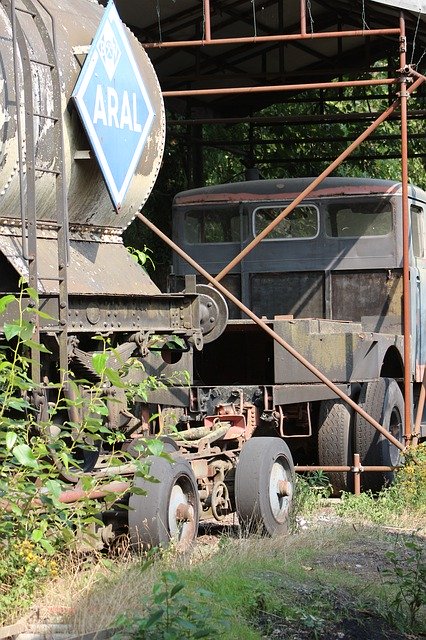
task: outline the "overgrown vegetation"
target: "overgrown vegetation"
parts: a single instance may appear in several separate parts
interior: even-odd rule
[[[108,449],[110,467],[122,464],[126,457],[119,448],[124,436],[119,430],[111,430],[106,423],[108,397],[104,390],[111,385],[121,388],[129,395],[145,398],[149,389],[165,384],[149,376],[136,386],[124,381],[118,371],[108,366],[112,352],[105,340],[99,337],[91,363],[99,378],[99,384],[91,384],[68,377],[36,384],[31,379],[32,357],[37,353],[49,354],[48,349],[40,342],[34,340],[34,316],[48,318],[38,307],[38,295],[32,288],[23,286],[19,296],[7,295],[0,298],[0,316],[10,307],[16,311],[17,320],[3,323],[4,340],[0,344],[0,505],[2,512],[0,523],[0,622],[13,618],[14,612],[24,608],[30,603],[35,590],[39,590],[44,578],[54,578],[61,563],[60,555],[74,545],[76,530],[87,533],[89,543],[99,523],[100,502],[90,499],[91,492],[102,488],[103,483],[123,479],[117,474],[111,474],[106,481],[89,475],[80,475],[79,486],[87,496],[78,501],[64,502],[61,497],[62,491],[71,487],[65,480],[80,473],[91,456],[96,456],[101,442]],[[148,455],[164,455],[162,442],[156,440],[148,441],[140,440],[141,459],[131,461],[136,465],[137,473],[149,479],[149,468],[144,459]],[[115,501],[119,495],[107,492],[103,500],[104,508]]]
[[[426,442],[414,448],[410,449],[405,453],[405,461],[403,467],[397,472],[395,481],[391,486],[383,488],[376,496],[369,492],[362,493],[359,497],[348,493],[343,494],[341,503],[337,507],[337,513],[342,516],[371,521],[375,523],[396,523],[398,518],[411,518],[414,524],[416,517],[426,515]]]
[[[229,626],[222,610],[220,619],[214,609],[214,594],[206,589],[198,587],[193,594],[188,594],[185,583],[180,580],[175,572],[163,570],[160,580],[153,585],[151,600],[147,603],[141,603],[141,608],[146,610],[146,615],[136,614],[132,615],[124,614],[119,615],[115,621],[118,630],[113,640],[171,640],[226,637],[225,634]]]
[[[55,582],[52,588],[64,603],[74,606],[69,621],[79,633],[113,626],[120,623],[124,637],[141,638],[189,638],[196,637],[259,640],[264,637],[317,639],[345,633],[349,637],[403,639],[405,633],[419,634],[425,631],[423,586],[424,572],[424,538],[415,533],[395,533],[374,525],[342,524],[329,507],[327,513],[328,523],[311,521],[309,529],[297,534],[269,539],[253,537],[249,539],[240,538],[234,528],[214,543],[201,541],[188,561],[166,551],[147,570],[138,559],[116,562],[112,568],[91,568],[72,581],[76,595],[83,592],[84,596],[76,605],[76,597],[68,592],[70,578]]]

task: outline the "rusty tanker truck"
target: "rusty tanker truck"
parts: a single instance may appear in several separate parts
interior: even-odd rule
[[[24,296],[23,304],[33,325],[32,341],[44,349],[31,348],[32,389],[27,397],[37,421],[44,424],[60,393],[69,409],[56,416],[49,438],[73,424],[81,443],[78,464],[59,472],[76,497],[84,477],[109,478],[117,470],[133,482],[129,455],[138,456],[138,442],[160,437],[173,462],[154,455],[149,472],[161,482],[151,484],[136,475],[133,483],[141,491],[129,492],[102,516],[108,535],[124,527],[134,544],[163,545],[174,537],[183,548],[196,537],[200,516],[221,520],[235,511],[243,525],[273,534],[286,530],[294,486],[294,457],[298,464],[349,465],[355,448],[366,464],[395,464],[399,451],[365,422],[264,333],[238,315],[217,290],[199,281],[177,256],[174,262],[174,293],[162,293],[122,245],[122,234],[148,198],[160,169],[165,137],[164,106],[155,73],[143,48],[119,20],[112,2],[105,11],[93,0],[0,0],[0,295],[19,298],[22,285],[38,295]],[[379,181],[337,181],[331,178],[305,202],[223,282],[264,318],[266,323],[314,361],[349,396],[359,402],[400,441],[402,437],[401,251],[399,241],[400,187]],[[177,195],[174,216],[177,241],[211,273],[215,275],[252,236],[257,234],[302,185],[298,180],[229,185]],[[100,386],[108,411],[104,417],[106,430],[117,433],[124,460],[115,447],[113,456],[108,439],[87,448],[78,424],[85,422],[84,403],[77,411],[74,399],[76,383],[81,397],[90,396],[90,385]],[[412,225],[412,294],[422,308],[423,223],[426,195],[413,187],[410,194]],[[421,380],[424,349],[420,339],[421,313],[413,317],[413,382]],[[149,379],[161,381],[145,395],[124,393],[120,383],[124,378],[136,387]],[[104,380],[97,364],[107,342],[111,351],[106,365],[114,374]],[[348,472],[331,475],[335,492],[351,487]],[[367,475],[366,486],[374,489],[391,478],[391,472]],[[19,313],[16,303],[4,310],[0,331]],[[124,78],[133,77],[133,84],[122,84],[117,75],[124,64]]]

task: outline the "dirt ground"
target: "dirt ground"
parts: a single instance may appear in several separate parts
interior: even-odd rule
[[[381,572],[389,566],[388,552],[399,548],[404,555],[404,539],[414,539],[426,549],[426,530],[387,526],[379,527],[356,523],[348,523],[347,519],[339,518],[330,504],[312,517],[299,520],[298,532],[282,539],[244,539],[236,521],[232,518],[222,524],[211,522],[202,523],[190,564],[203,563],[228,554],[231,562],[236,553],[250,554],[250,560],[245,566],[253,583],[271,586],[280,606],[274,609],[261,589],[247,620],[250,627],[256,629],[263,640],[419,640],[426,636],[401,633],[379,605],[378,588],[381,584]],[[52,621],[52,602],[72,607],[81,595],[81,589],[69,589],[69,584],[64,580],[63,592],[58,592],[60,584],[54,584],[55,592],[46,595],[40,607],[43,619]],[[110,627],[111,623],[95,619],[98,608],[95,599],[86,604],[91,585],[85,585],[83,603],[90,608],[86,628],[81,621],[84,612],[78,610],[75,615],[80,623],[71,626],[80,633]],[[258,548],[267,558],[279,553],[281,558],[287,554],[293,566],[293,574],[282,561],[277,570],[252,568],[251,558]],[[128,573],[124,582],[120,584],[116,602],[129,602],[126,594],[130,577]],[[307,547],[313,550],[305,560],[303,555]],[[97,578],[95,573],[92,586],[96,592]],[[137,587],[133,586],[130,593],[137,593]],[[138,581],[147,579],[138,575]]]
[[[328,615],[319,623],[314,617],[311,622],[312,628],[308,616],[301,622],[264,611],[260,601],[255,623],[262,635],[262,639],[287,640],[419,640],[426,637],[424,633],[420,635],[403,633],[398,630],[373,608],[362,610],[350,590],[342,589],[341,591],[328,593],[330,610],[335,613],[335,617]],[[425,530],[385,526],[380,528],[380,534],[376,538],[373,532],[376,528],[353,523],[354,537],[354,545],[319,553],[312,566],[302,567],[305,572],[315,572],[316,567],[327,570],[359,575],[369,584],[380,581],[380,574],[383,569],[390,568],[386,553],[395,549],[395,545],[403,539],[410,539],[413,535],[417,543],[421,544],[426,552],[426,534]],[[327,506],[309,519],[303,519],[299,524],[301,534],[316,529],[339,527],[345,521],[334,514],[332,502]],[[200,549],[204,548],[206,555],[220,542],[221,526],[207,522],[203,527],[198,543]],[[293,585],[287,581],[282,595],[287,598],[289,592],[293,598],[309,602],[314,596],[312,587],[298,583]],[[238,528],[235,522],[230,522],[223,525],[228,535],[233,532],[238,536]]]

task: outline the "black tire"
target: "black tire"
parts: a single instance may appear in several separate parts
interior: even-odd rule
[[[319,464],[326,466],[336,465],[345,466],[352,466],[353,462],[352,440],[353,432],[353,410],[340,399],[323,400],[320,405],[318,429],[318,450]],[[339,496],[342,491],[351,491],[353,483],[351,472],[326,472],[332,487],[332,496]]]
[[[134,486],[139,489],[146,491],[146,495],[130,494],[128,521],[130,540],[133,548],[138,549],[142,548],[165,547],[172,541],[179,551],[186,551],[192,544],[197,536],[199,520],[199,503],[197,483],[190,464],[182,458],[178,458],[172,463],[162,458],[149,458],[150,464],[150,474],[157,479],[158,483],[149,482],[143,478],[135,477]]]
[[[360,406],[401,442],[403,441],[404,400],[400,389],[396,381],[391,378],[380,378],[380,380],[364,383],[361,388],[359,402]],[[360,454],[362,466],[394,466],[400,462],[400,451],[378,431],[357,413],[355,420],[355,452]],[[362,475],[362,489],[377,492],[384,486],[391,483],[394,478],[394,471],[387,472],[367,472]]]
[[[235,489],[236,509],[242,527],[245,532],[253,532],[270,535],[274,535],[284,533],[288,530],[289,518],[295,481],[293,460],[289,448],[282,439],[271,437],[257,437],[251,439],[244,444],[237,464],[235,478]],[[282,487],[277,486],[280,481],[284,483]]]

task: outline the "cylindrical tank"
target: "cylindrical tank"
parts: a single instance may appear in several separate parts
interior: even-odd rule
[[[155,112],[155,118],[140,160],[130,184],[123,204],[118,213],[114,209],[96,159],[76,159],[76,152],[88,151],[90,147],[78,114],[70,98],[84,61],[82,48],[91,44],[102,17],[103,9],[95,0],[32,0],[50,34],[55,33],[56,51],[61,83],[61,96],[64,136],[65,176],[68,199],[70,229],[112,228],[123,229],[131,222],[137,211],[145,202],[154,184],[161,164],[165,135],[165,119],[161,92],[155,73],[147,55],[135,37],[127,31],[134,56]],[[15,65],[18,70],[18,97],[15,92],[14,64],[10,0],[0,0],[0,219],[21,219],[17,119],[19,113],[23,135],[22,154],[25,173],[25,110],[29,108],[25,97],[22,59],[19,50]],[[52,74],[48,66],[38,63],[47,61],[47,55],[34,18],[29,13],[19,10],[25,8],[20,0],[16,0],[16,17],[23,31],[31,58],[36,61],[31,63],[33,91],[33,108],[34,122],[36,165],[47,170],[52,167],[56,151],[53,146],[53,130],[54,126]],[[48,222],[56,220],[54,174],[38,171],[36,175],[36,196],[37,220]]]

